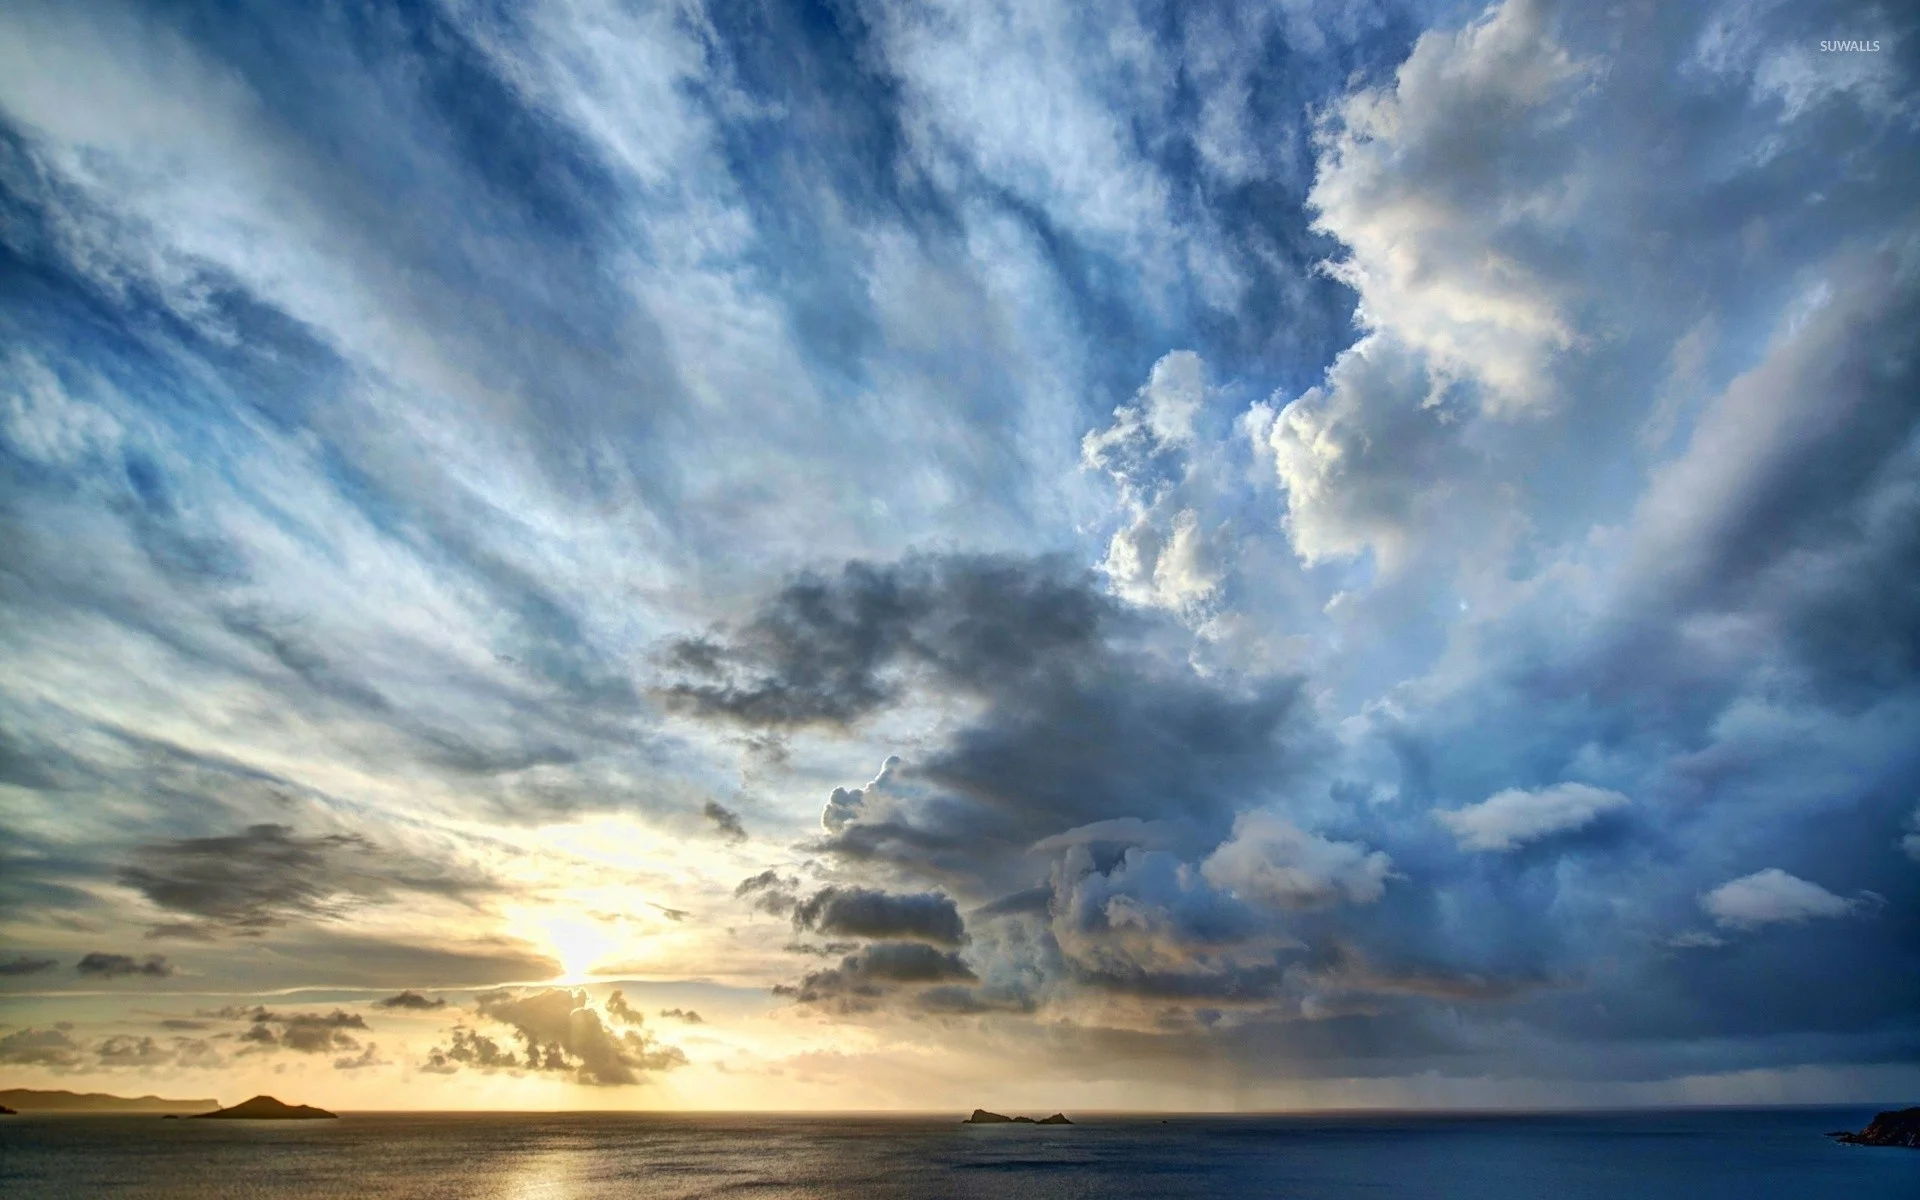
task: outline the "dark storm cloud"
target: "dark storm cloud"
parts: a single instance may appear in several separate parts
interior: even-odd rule
[[[52,969],[57,965],[57,960],[50,958],[39,958],[21,954],[0,962],[0,977],[26,976]]]
[[[749,837],[738,813],[715,801],[708,800],[703,807],[703,814],[714,826],[723,839],[732,842],[743,842]]]
[[[1074,567],[1061,560],[1022,561],[979,558],[915,558],[893,566],[851,562],[836,576],[806,575],[786,585],[745,625],[670,644],[666,664],[691,676],[664,689],[668,700],[699,715],[725,717],[760,726],[854,723],[896,697],[901,683],[888,674],[895,668],[924,668],[941,681],[984,691],[1010,688],[1050,668],[1067,669],[1090,648],[1115,610]]]
[[[1123,817],[1154,818],[1182,827],[1196,846],[1224,831],[1233,809],[1277,788],[1297,765],[1287,743],[1296,736],[1297,679],[1230,681],[1204,678],[1159,643],[1169,629],[1107,596],[1089,574],[1058,559],[918,555],[890,565],[850,563],[836,576],[808,575],[786,586],[749,622],[673,648],[679,665],[706,680],[684,680],[667,688],[669,699],[697,715],[768,724],[851,724],[882,706],[914,696],[961,696],[981,702],[984,711],[919,763],[889,761],[871,785],[833,795],[816,849],[848,861],[902,864],[969,883],[1006,870],[1009,859],[1040,839],[1089,823]]]
[[[775,985],[774,993],[808,1005],[823,1006],[845,1013],[872,1011],[907,984],[948,984],[976,979],[975,974],[956,953],[918,942],[880,942],[866,946],[842,959],[837,966],[805,974],[795,985]]]
[[[157,907],[193,918],[190,922],[161,924],[156,931],[165,935],[257,934],[296,920],[324,920],[338,917],[355,903],[406,891],[458,896],[474,890],[478,882],[437,872],[430,866],[386,852],[359,834],[297,835],[289,826],[257,823],[241,834],[178,840],[144,846],[135,851],[134,862],[122,868],[118,878]]]
[[[431,1011],[445,1008],[448,1002],[442,998],[430,998],[411,990],[407,990],[374,1002],[374,1007],[388,1010]]]
[[[965,939],[964,923],[951,898],[940,893],[892,894],[868,888],[829,886],[798,903],[792,914],[795,927],[828,936],[880,939],[918,940],[945,946],[960,945]]]
[[[153,978],[164,978],[172,975],[174,970],[164,955],[151,955],[137,959],[133,956],[101,952],[90,952],[76,962],[75,969],[79,974],[96,978],[111,979],[139,976]]]

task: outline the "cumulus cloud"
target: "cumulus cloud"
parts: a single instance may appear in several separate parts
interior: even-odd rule
[[[405,990],[401,992],[374,1002],[374,1007],[387,1010],[426,1011],[438,1010],[447,1007],[447,1000],[438,997],[430,998],[416,991]]]
[[[688,1024],[705,1024],[704,1018],[697,1010],[676,1007],[660,1010],[658,1015],[663,1019],[675,1020]]]
[[[1247,1001],[1269,995],[1282,974],[1276,952],[1299,943],[1250,905],[1212,886],[1202,873],[1172,853],[1131,847],[1114,859],[1097,858],[1091,846],[1077,844],[1060,857],[1052,868],[1049,931],[1077,982],[1094,989],[1153,996],[1167,1002]]]
[[[868,784],[861,788],[835,787],[831,793],[821,815],[821,827],[830,833],[839,833],[852,821],[861,816],[871,800],[877,802],[883,797],[901,764],[900,756],[890,755],[882,764],[880,770]]]
[[[376,1043],[368,1043],[356,1054],[339,1056],[335,1058],[332,1065],[335,1070],[354,1071],[390,1065],[388,1061],[380,1056]]]
[[[90,952],[77,961],[75,969],[81,975],[104,979],[114,979],[130,977],[166,978],[175,972],[164,955],[149,955],[139,959],[128,955],[100,952]]]
[[[115,1035],[104,1039],[95,1047],[95,1056],[100,1065],[108,1067],[147,1067],[170,1064],[176,1059],[173,1049],[148,1036]]]
[[[1508,0],[1457,30],[1424,33],[1389,85],[1357,92],[1343,101],[1326,133],[1310,203],[1319,213],[1315,227],[1339,239],[1347,251],[1334,270],[1360,295],[1357,319],[1421,353],[1440,375],[1471,379],[1480,385],[1488,409],[1520,408],[1545,402],[1553,355],[1574,343],[1568,289],[1532,269],[1536,243],[1556,234],[1581,197],[1571,171],[1580,140],[1567,136],[1589,69],[1554,41],[1550,4]]]
[[[1836,918],[1855,914],[1861,907],[1861,900],[1843,898],[1813,883],[1792,875],[1778,868],[1767,868],[1721,885],[1701,897],[1701,905],[1719,925],[1735,928],[1755,928],[1770,924],[1799,924],[1815,918]]]
[[[1430,377],[1418,355],[1392,337],[1373,336],[1342,353],[1327,372],[1325,381],[1278,408],[1269,403],[1254,404],[1240,424],[1261,459],[1275,471],[1286,496],[1285,528],[1296,551],[1308,564],[1355,556],[1371,548],[1387,569],[1398,569],[1409,557],[1415,531],[1431,526],[1459,495],[1453,480],[1471,461],[1456,437],[1452,394]]]
[[[258,1006],[250,1010],[236,1008],[223,1010],[217,1015],[230,1019],[248,1021],[247,1027],[238,1037],[252,1052],[282,1049],[308,1055],[361,1050],[362,1046],[355,1033],[369,1031],[364,1017],[337,1008],[329,1013],[293,1013],[277,1011]]]
[[[1293,909],[1319,908],[1339,903],[1369,904],[1381,898],[1392,867],[1387,855],[1355,842],[1333,841],[1301,830],[1284,819],[1269,813],[1251,812],[1236,818],[1233,835],[1202,862],[1201,873],[1208,882],[1248,901]]]
[[[0,1061],[16,1065],[67,1068],[79,1066],[81,1059],[81,1048],[64,1029],[40,1029],[30,1027],[12,1031],[0,1037]]]
[[[1436,817],[1452,831],[1462,848],[1480,851],[1506,851],[1548,837],[1584,829],[1606,814],[1629,807],[1629,798],[1617,792],[1570,781],[1537,790],[1506,789],[1477,804],[1457,810],[1436,812]]]
[[[520,1044],[517,1053],[487,1035],[462,1026],[454,1029],[446,1046],[433,1048],[423,1069],[436,1073],[449,1073],[467,1065],[475,1069],[563,1073],[583,1084],[598,1086],[640,1085],[651,1074],[686,1064],[686,1057],[679,1048],[654,1041],[638,1028],[615,1032],[582,990],[552,988],[529,991],[506,990],[483,993],[477,1000],[477,1015],[508,1028]],[[625,1004],[624,995],[619,1002],[625,1015],[637,1017]]]
[[[1202,526],[1198,492],[1195,423],[1204,402],[1203,361],[1191,351],[1178,351],[1159,359],[1133,404],[1117,408],[1108,427],[1089,432],[1082,441],[1082,464],[1108,476],[1117,488],[1122,526],[1113,534],[1100,567],[1117,594],[1134,603],[1190,612],[1205,603],[1220,588],[1226,551]]]

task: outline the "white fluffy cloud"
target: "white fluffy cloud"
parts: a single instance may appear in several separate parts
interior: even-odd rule
[[[1792,875],[1778,868],[1768,868],[1721,885],[1701,898],[1702,907],[1719,925],[1737,928],[1749,928],[1778,923],[1801,923],[1814,918],[1835,918],[1850,915],[1859,907],[1858,901],[1839,896],[1818,885]]]
[[[1335,270],[1360,293],[1359,319],[1370,328],[1387,329],[1423,353],[1442,376],[1477,380],[1489,410],[1525,408],[1545,400],[1551,357],[1576,341],[1562,289],[1529,262],[1528,248],[1565,225],[1579,198],[1578,184],[1565,168],[1574,144],[1568,130],[1586,70],[1553,42],[1541,4],[1512,0],[1459,30],[1427,32],[1388,86],[1357,92],[1339,108],[1337,128],[1325,137],[1320,170],[1309,200],[1320,211],[1316,227],[1340,239],[1349,250]]]
[[[1342,354],[1327,373],[1325,382],[1278,409],[1265,403],[1253,406],[1242,423],[1258,455],[1273,467],[1287,494],[1286,528],[1296,551],[1308,564],[1357,555],[1371,547],[1389,570],[1405,560],[1412,529],[1431,523],[1447,491],[1442,481],[1462,463],[1442,400],[1419,355],[1395,337],[1374,334]]]
[[[1479,803],[1464,808],[1435,814],[1453,833],[1463,848],[1479,851],[1506,851],[1545,837],[1584,828],[1603,815],[1630,805],[1629,798],[1618,792],[1569,781],[1538,790],[1506,789]]]
[[[1084,466],[1106,473],[1117,487],[1124,523],[1113,535],[1101,565],[1116,593],[1133,603],[1188,612],[1212,597],[1221,583],[1220,553],[1203,527],[1195,493],[1198,488],[1195,425],[1205,394],[1204,365],[1197,354],[1178,350],[1161,358],[1132,404],[1117,408],[1108,427],[1088,433],[1081,446]]]
[[[1248,812],[1236,819],[1233,836],[1202,862],[1201,873],[1208,882],[1247,901],[1291,909],[1323,908],[1343,902],[1366,904],[1379,900],[1391,871],[1390,857],[1356,842],[1335,841],[1302,830],[1286,820],[1268,813]]]

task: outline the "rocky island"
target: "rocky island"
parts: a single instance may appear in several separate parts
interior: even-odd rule
[[[191,1119],[337,1119],[335,1114],[316,1107],[301,1105],[288,1105],[271,1096],[259,1095],[239,1104],[211,1112],[196,1114]]]
[[[1905,1109],[1884,1111],[1875,1116],[1865,1129],[1859,1132],[1840,1131],[1827,1135],[1844,1144],[1870,1146],[1892,1146],[1920,1149],[1920,1106]]]
[[[1039,1120],[1024,1116],[1011,1117],[981,1109],[975,1109],[971,1115],[961,1123],[970,1124],[989,1124],[1020,1123],[1040,1125],[1068,1125],[1073,1123],[1060,1112]]]

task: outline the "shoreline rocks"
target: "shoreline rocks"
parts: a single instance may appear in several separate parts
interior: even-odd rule
[[[1905,1109],[1884,1111],[1876,1115],[1866,1128],[1858,1132],[1838,1131],[1827,1135],[1842,1144],[1866,1146],[1889,1146],[1920,1149],[1920,1106]]]

